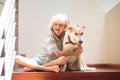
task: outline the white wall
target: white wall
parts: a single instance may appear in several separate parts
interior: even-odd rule
[[[107,35],[108,39],[107,38],[108,44],[108,46],[107,46],[109,50],[108,51],[108,61],[109,63],[113,63],[117,64],[120,63],[120,3],[118,4],[112,9],[107,13],[106,20],[106,25],[108,33]]]
[[[80,23],[85,25],[86,27],[84,35],[84,41],[83,45],[84,47],[84,51],[83,53],[88,64],[89,63],[107,63],[108,61],[108,56],[107,52],[108,52],[106,35],[105,20],[105,14],[114,6],[119,2],[120,2],[120,0],[19,0],[19,6],[20,10],[19,17],[19,52],[22,53],[26,53],[27,57],[32,57],[36,55],[39,51],[44,41],[46,36],[49,32],[48,27],[49,21],[52,16],[57,13],[63,13],[67,14],[71,21],[71,25],[72,24]]]

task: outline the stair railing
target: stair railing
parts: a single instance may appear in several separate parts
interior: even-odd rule
[[[16,27],[16,22],[15,18],[16,20],[15,15],[16,17],[15,13],[16,13],[15,5],[16,7],[15,2],[17,0],[6,0],[4,4],[0,18],[0,80],[11,80],[12,73],[13,69],[15,56],[17,51],[16,52],[15,45],[17,36],[16,38],[16,31],[15,33]]]

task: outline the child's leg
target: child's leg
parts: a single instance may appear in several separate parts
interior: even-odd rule
[[[15,61],[19,64],[24,65],[22,66],[27,66],[28,67],[33,69],[31,70],[39,70],[48,71],[59,72],[60,68],[59,70],[59,66],[55,65],[49,67],[43,66],[38,65],[34,63],[32,59],[26,58],[22,56],[18,56],[20,55],[16,56],[16,57]]]
[[[52,62],[46,63],[43,65],[47,67],[49,66],[60,65],[64,65],[66,62],[66,57],[62,56],[62,57],[57,58],[59,59],[54,60],[50,61]],[[33,71],[34,69],[29,67],[25,67],[24,70],[25,71]]]
[[[31,64],[32,65],[36,65],[33,61],[32,59],[27,58],[20,55],[17,55],[15,58],[15,62],[21,65],[25,66],[29,66]]]
[[[49,63],[45,63],[44,66],[48,66],[59,65],[64,65],[65,64],[67,60],[66,61],[66,57],[62,56],[60,57],[55,60],[50,61]]]
[[[35,67],[37,68],[24,67],[24,71],[27,72],[37,70],[48,71],[59,72],[60,70],[59,66],[56,65],[54,66],[47,67],[43,66],[39,66],[39,68]]]

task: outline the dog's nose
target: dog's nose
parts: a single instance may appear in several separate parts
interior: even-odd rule
[[[79,41],[79,43],[83,43],[83,41]]]

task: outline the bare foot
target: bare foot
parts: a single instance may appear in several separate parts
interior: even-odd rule
[[[34,71],[35,69],[27,67],[24,67],[24,70],[25,72]]]
[[[59,72],[60,70],[59,66],[56,65],[54,66],[49,67],[50,70],[55,72]]]

